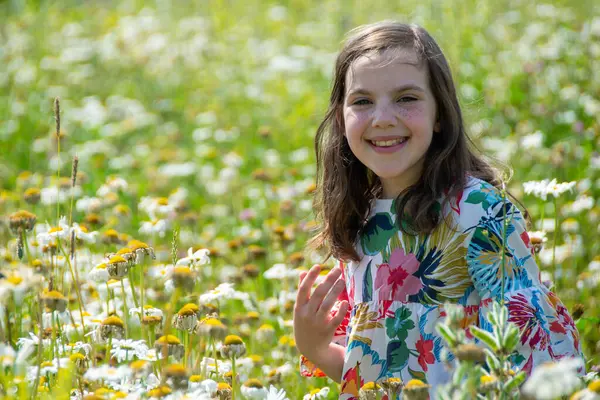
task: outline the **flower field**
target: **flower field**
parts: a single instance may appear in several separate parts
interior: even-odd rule
[[[600,153],[600,2],[570,0],[552,2],[451,0],[358,2],[293,0],[277,3],[259,0],[56,2],[0,1],[0,399],[336,399],[340,388],[328,378],[301,377],[291,321],[299,273],[324,259],[305,247],[317,223],[311,209],[316,173],[313,136],[327,108],[335,55],[346,32],[357,25],[389,18],[423,24],[436,39],[451,63],[468,129],[475,144],[507,173],[508,191],[524,203],[533,221],[529,233],[543,280],[562,300],[575,320],[585,357],[586,378],[576,377],[577,365],[564,362],[538,368],[529,380],[503,363],[507,347],[487,348],[488,371],[475,366],[468,358],[456,360],[455,379],[445,398],[480,398],[600,399]],[[454,309],[440,332],[451,348],[466,351],[474,344],[452,332],[461,314]],[[388,399],[395,383],[364,385],[360,399]],[[518,335],[497,309],[498,341]],[[421,398],[425,382],[405,382],[404,398]],[[482,333],[475,334],[485,344],[496,343]],[[323,273],[334,264],[328,259]]]

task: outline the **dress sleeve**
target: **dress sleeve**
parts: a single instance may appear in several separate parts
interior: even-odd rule
[[[540,274],[521,212],[508,199],[489,206],[477,225],[472,227],[469,236],[467,252],[468,269],[477,292],[481,298],[479,306],[479,327],[491,332],[492,328],[487,316],[493,302],[503,300],[509,312],[509,320],[518,326],[521,332],[521,338],[512,359],[513,367],[524,371],[529,375],[533,368],[545,362],[558,360],[567,357],[583,357],[578,333],[573,320],[568,311],[556,295],[540,282]]]
[[[347,341],[347,337],[349,333],[349,324],[351,312],[350,307],[344,319],[335,331],[332,342],[340,345],[346,347]],[[302,355],[300,357],[300,372],[303,377],[325,377],[326,375],[308,359]],[[334,315],[337,311],[344,300],[350,303],[347,288],[344,288],[339,295],[337,300],[332,308],[330,314]],[[348,282],[345,278],[345,266],[342,262],[338,262],[342,272],[342,279],[347,282]]]

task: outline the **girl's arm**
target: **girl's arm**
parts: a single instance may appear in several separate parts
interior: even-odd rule
[[[545,362],[557,360],[566,357],[582,357],[581,346],[577,329],[571,316],[558,297],[540,281],[540,273],[521,213],[512,203],[507,200],[486,207],[486,216],[481,218],[469,237],[467,252],[467,260],[469,271],[480,299],[479,318],[479,327],[491,331],[492,327],[487,316],[493,301],[503,301],[508,310],[510,322],[515,323],[521,332],[521,338],[512,361],[514,366],[525,371],[529,374],[533,368]]]
[[[303,362],[308,363],[312,362],[317,367],[326,375],[337,383],[341,382],[344,361],[345,349],[344,347],[331,341],[326,348],[322,350],[316,349],[312,352],[303,354],[304,359]]]
[[[327,375],[338,383],[341,379],[345,349],[343,345],[345,338],[350,309],[341,267],[332,269],[321,284],[320,283],[311,295],[311,289],[320,271],[320,266],[316,265],[309,271],[301,274],[299,287],[294,312],[294,331],[296,346],[301,354],[301,374],[306,377]]]

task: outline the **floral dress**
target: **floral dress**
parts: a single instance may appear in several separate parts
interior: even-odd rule
[[[451,198],[442,211],[442,201],[437,202],[445,220],[429,235],[407,236],[397,228],[394,199],[375,199],[364,233],[357,241],[356,247],[362,260],[358,262],[340,263],[347,286],[337,301],[348,300],[351,307],[346,318],[335,332],[334,341],[346,348],[339,399],[348,400],[358,399],[358,390],[364,383],[394,377],[401,378],[403,383],[416,378],[431,385],[430,394],[435,393],[436,386],[447,381],[451,375],[442,362],[442,340],[434,327],[445,318],[444,303],[451,302],[463,306],[465,316],[462,325],[470,339],[469,325],[474,325],[492,331],[487,316],[493,300],[500,300],[503,292],[510,320],[521,329],[521,339],[512,360],[515,367],[528,373],[539,364],[565,357],[581,356],[579,336],[572,318],[557,296],[542,283],[521,212],[493,186],[477,178],[470,177],[467,186],[456,198]],[[308,360],[301,355],[300,367],[302,376],[325,376]],[[503,247],[505,270],[502,275]],[[505,215],[508,223],[503,234]]]

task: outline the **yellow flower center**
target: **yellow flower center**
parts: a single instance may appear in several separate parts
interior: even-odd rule
[[[47,298],[56,299],[65,299],[65,297],[59,292],[54,290],[52,291],[48,291],[44,293],[43,297]]]
[[[374,382],[371,381],[364,384],[361,389],[368,390],[377,390],[379,389],[379,385],[378,385]]]
[[[219,327],[224,326],[220,320],[213,318],[206,318],[201,321],[201,324],[212,326],[216,326]]]
[[[244,343],[243,341],[239,336],[235,335],[229,335],[225,338],[224,343],[226,345],[231,345],[236,344],[240,345]]]
[[[165,368],[165,375],[170,376],[184,376],[187,374],[185,366],[178,364],[173,364]]]
[[[132,250],[143,249],[149,248],[148,244],[145,243],[138,240],[131,240],[127,245],[127,247],[131,248]]]
[[[192,275],[192,271],[187,267],[181,266],[180,267],[176,267],[173,269],[173,273],[176,275]]]
[[[244,386],[248,387],[261,389],[263,386],[261,382],[257,379],[253,378],[249,379],[244,383]]]
[[[83,354],[79,353],[74,353],[69,356],[70,360],[74,362],[80,360],[85,360],[85,356]]]
[[[116,326],[123,327],[124,327],[124,323],[123,322],[119,317],[115,316],[110,316],[102,321],[102,325]]]
[[[122,256],[118,255],[113,255],[115,256],[111,257],[108,263],[109,264],[126,263],[127,261]]]
[[[497,380],[494,376],[488,375],[483,375],[482,377],[481,375],[480,382],[482,384],[490,384],[496,382]]]
[[[178,315],[183,316],[191,316],[196,314],[199,312],[199,308],[196,304],[190,303],[189,303],[185,305],[179,310]]]
[[[593,392],[599,394],[600,394],[600,379],[592,381],[588,386],[588,389]]]
[[[420,380],[416,379],[412,379],[406,384],[405,388],[409,389],[414,388],[424,387],[427,386],[425,383]]]
[[[19,276],[11,276],[7,278],[7,281],[12,284],[16,286],[16,285],[20,284],[23,280],[23,278]]]
[[[112,238],[117,238],[119,234],[115,229],[109,229],[103,234],[106,236]]]
[[[162,336],[155,342],[157,343],[164,344],[166,343],[172,345],[181,344],[181,342],[176,336],[172,335],[165,335],[167,336]]]
[[[130,365],[130,368],[133,370],[139,371],[139,370],[143,369],[148,362],[145,360],[135,360],[137,361],[133,361]]]

